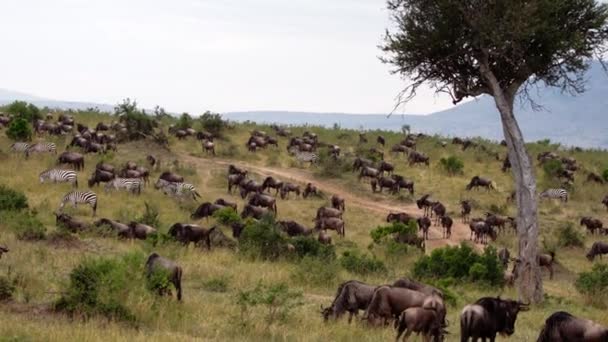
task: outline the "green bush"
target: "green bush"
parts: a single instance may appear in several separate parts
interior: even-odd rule
[[[187,113],[183,113],[179,118],[175,126],[175,128],[185,130],[185,129],[192,128],[193,122],[193,120],[191,116]]]
[[[132,101],[127,98],[115,107],[115,115],[119,116],[120,122],[125,124],[127,131],[127,140],[137,140],[144,139],[146,135],[151,136],[155,133],[153,129],[157,127],[157,123],[152,116],[147,115],[146,113],[138,109],[136,101]]]
[[[361,275],[374,274],[379,274],[386,273],[387,269],[383,262],[375,258],[361,253],[355,250],[345,251],[340,259],[340,263],[343,268],[352,273]]]
[[[292,291],[284,282],[279,284],[267,285],[258,284],[254,289],[241,291],[237,294],[236,303],[241,308],[241,321],[246,322],[248,319],[248,315],[251,309],[260,306],[265,307],[267,311],[266,320],[268,327],[278,321],[283,322],[288,318],[290,311],[294,308],[303,304],[302,299],[302,293],[297,291]]]
[[[3,276],[0,276],[0,302],[10,300],[12,297],[16,288],[13,281],[7,277]]]
[[[209,112],[211,111],[207,111],[200,116],[199,121],[203,129],[204,130],[214,135],[219,137],[221,135],[221,131],[226,127],[226,122],[222,118],[220,114]]]
[[[407,235],[416,235],[418,230],[415,221],[410,221],[406,224],[400,222],[396,222],[388,226],[379,226],[371,231],[370,235],[374,243],[378,244],[382,242],[386,236],[392,235],[396,233]]]
[[[320,149],[318,152],[318,167],[315,171],[315,174],[321,177],[330,178],[342,178],[350,173],[352,169],[352,162],[343,157],[339,157],[336,161],[328,152],[328,149]]]
[[[605,306],[607,297],[608,283],[608,265],[604,264],[595,264],[590,272],[585,272],[581,273],[575,283],[575,286],[579,292],[586,296],[591,303],[598,306]]]
[[[68,283],[61,298],[55,304],[55,309],[74,317],[89,318],[93,316],[100,315],[113,320],[127,321],[132,322],[137,320],[125,304],[133,291],[138,288],[133,282],[141,281],[142,269],[144,262],[143,254],[133,253],[120,258],[108,258],[86,259],[73,269],[70,274]]]
[[[545,175],[548,179],[552,179],[557,177],[563,170],[563,166],[560,160],[549,160],[543,164],[543,170]]]
[[[273,217],[269,215],[264,217],[259,221],[251,221],[247,223],[240,237],[239,246],[239,251],[250,257],[273,261],[277,259],[287,251],[287,240],[281,233],[280,229],[275,222]]]
[[[6,132],[8,138],[14,141],[30,141],[32,137],[32,129],[30,124],[26,119],[22,118],[14,118],[11,122]]]
[[[608,182],[608,169],[607,169],[603,171],[602,176],[604,180]]]
[[[575,228],[573,224],[569,222],[563,225],[558,229],[557,233],[558,245],[561,247],[584,247],[585,235]]]
[[[46,237],[46,228],[35,215],[27,211],[22,211],[20,212],[9,212],[3,213],[0,217],[6,226],[14,232],[16,237],[20,240],[32,241],[39,240],[44,240]]]
[[[216,219],[218,223],[225,225],[230,225],[234,223],[238,223],[242,222],[242,220],[238,213],[236,212],[231,208],[222,208],[222,209],[215,211],[212,216]]]
[[[27,197],[22,192],[15,190],[3,185],[0,185],[0,211],[8,211],[19,210],[28,208],[28,204]]]
[[[449,247],[434,249],[430,256],[423,256],[414,264],[413,271],[413,277],[439,280],[445,279],[469,280],[467,281],[486,283],[492,285],[501,285],[503,282],[503,270],[497,257],[496,250],[492,247],[487,247],[482,255],[476,254],[471,247],[463,243],[458,247]]]
[[[300,258],[312,257],[327,261],[336,259],[335,247],[332,245],[326,245],[322,244],[316,239],[312,237],[294,237],[290,242],[295,248],[296,255]]]
[[[454,156],[451,156],[447,158],[441,158],[440,160],[440,164],[445,171],[451,176],[458,174],[463,174],[464,164],[458,157]]]
[[[17,118],[23,118],[26,122],[33,123],[35,120],[42,119],[42,116],[39,108],[34,105],[33,104],[21,101],[15,101],[9,105],[6,109],[6,113],[13,114]]]

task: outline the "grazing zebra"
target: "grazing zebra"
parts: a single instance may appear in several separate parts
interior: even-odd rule
[[[104,190],[108,192],[113,189],[118,190],[123,189],[128,191],[134,194],[141,194],[141,191],[144,185],[144,180],[141,178],[114,178],[114,179],[106,183]]]
[[[25,150],[25,154],[27,158],[31,153],[37,153],[52,152],[56,154],[57,152],[57,148],[55,143],[47,142],[41,142],[43,143],[38,143],[28,146],[30,147]]]
[[[92,207],[93,211],[93,216],[97,215],[96,214],[97,204],[97,196],[94,192],[90,191],[73,191],[66,194],[63,198],[60,205],[59,211],[61,212],[66,203],[70,202],[75,209],[78,204],[88,204]]]
[[[563,189],[549,189],[545,191],[541,193],[540,192],[539,198],[541,199],[546,198],[555,199],[559,199],[564,202],[568,202],[568,198],[569,196],[567,190]]]
[[[45,179],[55,183],[64,182],[71,183],[74,187],[78,187],[77,174],[76,172],[71,170],[53,169],[49,169],[39,174],[40,183],[44,183]]]
[[[30,147],[31,146],[27,143],[23,142],[17,142],[13,144],[12,144],[10,148],[12,152],[16,152],[21,153],[21,152],[25,153]]]
[[[178,182],[170,182],[159,178],[155,185],[156,189],[161,189],[165,195],[170,195],[176,197],[182,197],[186,196],[190,197],[191,196],[193,200],[197,201],[197,197],[200,198],[201,196],[197,191],[194,185],[188,183]]]
[[[297,152],[296,151],[295,156],[299,163],[308,162],[312,165],[312,164],[316,164],[318,160],[318,156],[316,153],[306,152]]]

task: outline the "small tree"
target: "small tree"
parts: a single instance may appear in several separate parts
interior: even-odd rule
[[[26,119],[18,117],[11,121],[9,127],[6,132],[8,138],[14,141],[30,141],[32,137],[32,130],[30,125]]]
[[[184,129],[192,128],[193,122],[193,120],[191,116],[187,113],[181,113],[183,114],[179,117],[178,121],[175,126],[177,129],[181,129],[186,130]]]
[[[219,136],[226,125],[225,121],[222,119],[221,115],[217,113],[213,113],[209,111],[207,111],[200,116],[199,120],[203,129],[204,130],[211,133],[216,136]]]
[[[453,176],[457,174],[461,174],[463,172],[464,164],[460,159],[454,156],[451,156],[447,158],[441,158],[440,161],[441,166],[442,166],[447,173],[451,176]]]
[[[13,115],[18,118],[23,118],[28,122],[33,123],[35,120],[42,119],[42,116],[39,108],[32,104],[22,101],[15,101],[6,108],[6,112]]]
[[[541,272],[537,262],[538,246],[538,224],[536,194],[536,181],[531,160],[529,159],[521,130],[514,115],[515,98],[529,99],[529,89],[539,84],[560,88],[563,92],[578,93],[584,92],[585,74],[591,58],[603,56],[608,46],[608,6],[591,0],[388,0],[388,7],[395,23],[393,31],[388,31],[382,49],[386,54],[383,61],[394,66],[393,71],[412,81],[403,91],[398,105],[412,99],[421,85],[428,84],[438,92],[450,94],[456,104],[468,97],[476,97],[484,94],[492,96],[499,111],[515,182],[518,213],[519,258],[525,266],[518,268],[518,284],[520,296],[524,299],[539,303],[543,297]]]

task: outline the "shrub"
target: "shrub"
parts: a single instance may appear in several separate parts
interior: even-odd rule
[[[7,277],[3,276],[0,276],[0,302],[9,300],[11,299],[16,288],[13,281]]]
[[[138,287],[131,282],[141,280],[142,269],[141,268],[144,263],[143,255],[133,253],[119,259],[113,258],[86,259],[72,270],[69,277],[69,282],[62,296],[55,304],[55,309],[75,317],[89,318],[96,315],[100,315],[114,320],[135,321],[135,317],[130,311],[125,304],[131,292]]]
[[[604,264],[595,264],[590,272],[585,272],[581,273],[575,283],[577,290],[588,298],[592,304],[602,306],[604,306],[606,301],[606,292],[608,289],[608,265]]]
[[[221,292],[219,293],[227,292],[228,288],[229,278],[222,276],[223,277],[216,278],[212,278],[204,282],[203,283],[203,288],[208,291],[213,292]]]
[[[28,204],[27,197],[22,192],[15,190],[3,185],[0,185],[0,212],[2,211],[19,210],[28,208]]]
[[[307,284],[329,286],[335,283],[339,272],[339,264],[334,260],[328,260],[307,256],[306,256],[298,263],[296,268],[292,272],[292,279],[293,279],[303,284]]]
[[[375,258],[361,253],[355,250],[345,251],[340,259],[340,263],[343,268],[352,273],[361,275],[365,275],[375,273],[386,273],[387,269],[383,262]]]
[[[413,273],[414,277],[439,280],[444,279],[449,279],[468,280],[474,282],[480,282],[492,285],[500,285],[503,281],[503,271],[497,256],[496,251],[493,247],[487,247],[484,251],[483,255],[476,254],[471,247],[463,243],[458,247],[449,247],[434,249],[430,256],[423,256],[414,264]]]
[[[40,220],[33,214],[24,210],[23,212],[11,212],[3,214],[1,217],[5,224],[9,228],[14,232],[16,237],[20,240],[32,241],[39,240],[44,240],[46,237],[46,229]]]
[[[154,205],[150,205],[148,202],[144,202],[145,208],[145,210],[141,217],[137,218],[136,221],[153,227],[160,227],[161,225],[159,218],[159,212],[158,207]]]
[[[547,178],[552,179],[558,176],[563,170],[563,166],[560,160],[549,160],[543,164],[543,171]]]
[[[17,118],[21,118],[28,122],[33,123],[35,120],[42,119],[42,116],[39,108],[34,105],[33,104],[21,101],[15,101],[6,107],[6,112],[12,114]]]
[[[12,120],[6,132],[8,138],[14,141],[30,141],[32,137],[32,130],[31,126],[26,119],[22,118],[16,118]]]
[[[322,149],[318,151],[318,167],[315,172],[318,176],[322,177],[331,178],[341,178],[350,173],[352,166],[350,162],[344,157],[340,157],[336,160],[329,154],[327,149]]]
[[[561,247],[584,247],[585,235],[575,228],[573,224],[569,222],[563,225],[559,228],[557,232],[558,244]]]
[[[451,156],[447,158],[441,158],[440,160],[440,164],[445,171],[451,176],[458,174],[462,174],[464,166],[464,163],[458,158],[454,156]]]
[[[296,237],[291,240],[291,244],[295,247],[296,254],[299,258],[312,257],[327,261],[336,259],[335,247],[332,245],[326,245],[322,244],[316,239],[312,237]]]
[[[157,127],[157,123],[152,116],[147,115],[138,109],[136,101],[132,101],[128,98],[115,107],[115,115],[120,117],[119,121],[126,125],[127,131],[127,140],[136,140],[143,139],[147,136],[154,136],[154,128]]]
[[[234,223],[238,223],[242,222],[242,220],[238,213],[236,212],[231,208],[222,208],[222,209],[215,211],[212,216],[216,219],[218,223],[225,225],[230,225]]]
[[[280,229],[275,222],[273,216],[267,215],[259,221],[252,221],[248,222],[241,235],[239,243],[240,248],[239,251],[252,257],[270,261],[277,260],[286,250],[287,242],[286,238],[282,235]]]
[[[280,284],[266,285],[259,284],[252,290],[241,291],[237,294],[236,303],[241,309],[241,320],[245,321],[250,310],[259,306],[263,306],[267,309],[266,319],[268,327],[278,321],[285,321],[292,309],[303,304],[301,300],[302,296],[302,292],[291,291],[285,283],[278,283]]]
[[[175,126],[175,128],[184,130],[192,127],[193,123],[193,120],[191,116],[187,113],[183,113],[179,118]]]
[[[608,169],[607,169],[603,171],[602,176],[604,180],[608,182]]]
[[[371,231],[370,235],[373,241],[378,244],[382,242],[386,236],[392,235],[396,233],[407,235],[417,235],[417,227],[415,221],[409,221],[407,225],[400,222],[396,222],[388,226],[379,226]]]
[[[207,111],[200,116],[199,121],[203,129],[204,130],[211,133],[215,136],[220,136],[222,131],[226,126],[226,122],[222,118],[220,114],[209,112],[211,111]]]

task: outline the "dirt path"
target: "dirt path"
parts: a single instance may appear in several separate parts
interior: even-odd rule
[[[340,186],[325,180],[315,178],[311,172],[305,170],[290,168],[280,168],[261,166],[239,161],[237,162],[228,160],[201,158],[191,156],[184,154],[180,154],[179,159],[196,165],[204,169],[204,165],[212,164],[227,167],[231,164],[236,166],[245,168],[251,172],[266,176],[271,175],[282,179],[305,184],[310,182],[316,185],[318,189],[326,193],[339,195],[345,199],[348,206],[354,206],[374,211],[382,215],[386,215],[390,212],[405,212],[414,216],[419,216],[423,213],[418,209],[416,205],[409,205],[399,204],[385,200],[380,200],[366,198],[352,193]],[[470,235],[470,230],[468,226],[460,222],[459,218],[454,218],[454,224],[452,228],[452,235],[450,239],[442,239],[442,231],[440,226],[432,226],[429,232],[430,239],[427,242],[427,251],[448,245],[452,246],[460,244],[461,241],[468,240]]]

